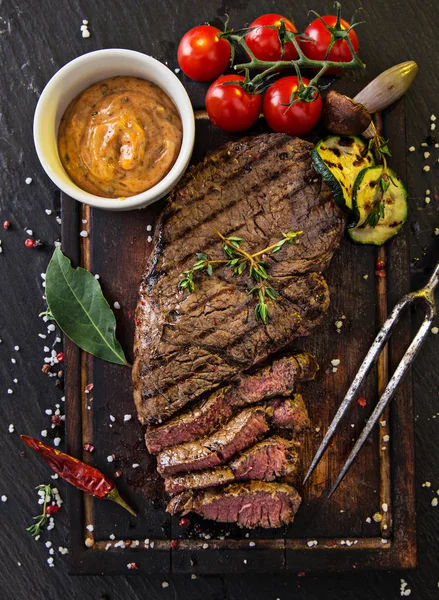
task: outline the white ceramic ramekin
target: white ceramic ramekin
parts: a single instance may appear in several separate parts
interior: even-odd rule
[[[47,174],[61,190],[76,200],[95,207],[110,210],[128,210],[144,207],[162,198],[173,188],[183,175],[191,158],[195,135],[195,125],[192,105],[185,89],[174,73],[158,60],[139,52],[123,49],[104,49],[85,54],[69,62],[57,72],[47,84],[42,93],[35,111],[33,132],[36,150],[40,161]],[[158,183],[146,191],[123,200],[99,197],[83,190],[73,183],[65,171],[59,157],[57,143],[58,128],[61,118],[70,102],[81,92],[94,83],[113,76],[132,76],[142,78],[158,85],[173,101],[179,112],[183,128],[182,146],[177,159],[169,173]]]

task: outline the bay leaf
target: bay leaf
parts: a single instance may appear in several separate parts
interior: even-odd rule
[[[45,291],[49,311],[60,328],[68,338],[83,350],[99,358],[114,363],[129,366],[124,354],[123,350],[115,336],[116,322],[115,317],[103,294],[99,283],[91,273],[80,267],[73,268],[70,261],[59,248],[56,248],[50,261],[46,273],[46,284]]]

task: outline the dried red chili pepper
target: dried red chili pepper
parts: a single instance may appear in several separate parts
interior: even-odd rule
[[[61,477],[74,486],[82,491],[100,499],[108,499],[120,505],[133,515],[137,516],[135,512],[130,508],[120,496],[113,482],[97,469],[86,464],[81,461],[50,446],[34,438],[25,435],[21,435],[21,439],[45,461],[51,469]]]

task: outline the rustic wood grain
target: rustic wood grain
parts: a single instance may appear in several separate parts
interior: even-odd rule
[[[51,539],[55,547],[67,544],[67,514],[59,512],[56,529],[35,544],[24,530],[38,509],[32,487],[49,479],[46,466],[28,453],[22,458],[19,436],[7,434],[8,423],[14,423],[16,431],[37,435],[50,424],[43,410],[61,401],[62,393],[54,387],[53,380],[41,375],[44,342],[36,335],[46,331],[37,315],[43,308],[40,272],[44,272],[55,241],[61,236],[54,216],[59,213],[59,193],[40,168],[31,140],[33,111],[41,89],[57,68],[84,52],[102,47],[126,47],[150,53],[174,67],[176,42],[188,28],[207,19],[219,25],[225,12],[230,13],[232,26],[237,27],[264,11],[275,10],[293,16],[300,28],[305,27],[310,7],[323,13],[331,10],[331,4],[322,0],[261,2],[212,0],[208,3],[164,0],[160,3],[127,1],[110,4],[101,0],[86,4],[77,2],[18,0],[0,3],[0,83],[2,91],[0,105],[0,215],[12,222],[13,228],[0,234],[3,244],[0,273],[0,339],[1,413],[4,432],[0,439],[0,492],[8,495],[8,503],[1,504],[0,581],[4,600],[33,597],[37,600],[82,599],[98,600],[104,594],[108,600],[123,598],[156,600],[170,597],[194,600],[294,598],[303,599],[399,599],[400,577],[404,577],[412,590],[412,597],[437,598],[439,512],[430,505],[439,480],[438,427],[437,413],[439,336],[430,336],[414,365],[416,449],[416,487],[419,555],[417,571],[397,573],[376,572],[312,577],[252,575],[195,578],[185,576],[166,578],[170,588],[162,589],[163,575],[138,577],[67,577],[64,558],[55,553],[56,569],[47,569],[48,550],[41,541]],[[429,114],[439,112],[436,95],[439,84],[439,73],[433,66],[439,50],[437,31],[439,5],[433,0],[414,3],[403,0],[387,2],[347,0],[342,4],[348,16],[359,5],[364,7],[362,18],[368,22],[359,33],[363,57],[367,63],[367,76],[372,77],[393,64],[412,58],[421,65],[418,80],[406,99],[407,133],[406,146],[394,150],[404,154],[408,146],[420,143],[428,132]],[[407,179],[410,201],[411,289],[423,286],[439,252],[439,238],[432,233],[439,224],[438,202],[424,203],[425,188],[438,192],[436,168],[428,175],[422,172],[422,153],[409,154]],[[30,227],[47,246],[36,252],[24,248],[25,227]],[[202,106],[204,85],[186,81],[180,73],[197,108]],[[389,275],[389,305],[393,304],[404,291]],[[83,18],[89,19],[92,36],[87,40],[81,38],[79,28]],[[406,436],[405,422],[401,421],[391,435]],[[10,362],[15,343],[20,346],[16,366]],[[61,482],[57,485],[65,499],[68,487]],[[29,187],[23,183],[28,175],[34,179]],[[67,450],[80,454],[80,444]],[[433,483],[431,489],[420,486],[427,480]],[[5,392],[10,385],[14,390],[12,397]],[[74,362],[67,356],[71,372]],[[49,217],[45,208],[54,211]]]

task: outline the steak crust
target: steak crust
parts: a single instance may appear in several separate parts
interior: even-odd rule
[[[340,241],[344,226],[344,219],[332,200],[332,195],[312,168],[311,161],[312,144],[283,134],[264,134],[225,145],[189,171],[173,194],[159,220],[154,235],[153,248],[140,289],[136,312],[135,357],[133,368],[134,397],[140,421],[158,423],[173,415],[187,404],[214,390],[225,382],[289,344],[294,337],[307,335],[320,321],[329,304],[329,289],[320,273],[328,264]],[[177,289],[182,272],[192,266],[197,252],[203,251],[214,257],[222,257],[221,243],[214,232],[214,228],[226,236],[234,235],[244,238],[246,251],[255,252],[276,242],[284,231],[303,231],[296,246],[285,245],[280,253],[264,256],[273,286],[280,294],[277,302],[269,305],[271,319],[264,325],[255,319],[254,300],[249,294],[249,281],[247,276],[233,277],[229,269],[221,267],[214,270],[213,276],[197,275],[195,292],[189,295]]]

